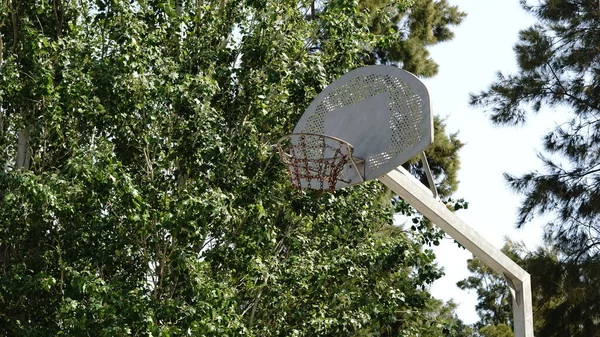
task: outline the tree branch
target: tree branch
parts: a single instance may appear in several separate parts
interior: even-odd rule
[[[562,94],[584,105],[585,105],[594,110],[600,111],[600,108],[596,106],[591,105],[588,101],[583,100],[571,94],[563,84],[561,80],[554,70],[552,66],[547,61],[546,64],[548,68],[551,72],[557,83],[562,90],[561,94]],[[596,115],[592,113],[594,116]]]

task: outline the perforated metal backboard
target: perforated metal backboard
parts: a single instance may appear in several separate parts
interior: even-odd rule
[[[358,172],[362,172],[365,180],[375,179],[389,172],[420,153],[433,142],[433,122],[428,91],[424,84],[415,76],[408,72],[392,66],[368,66],[351,71],[332,83],[318,95],[305,112],[294,129],[294,133],[303,133],[322,134],[343,139],[354,147],[353,156],[365,160],[360,165]],[[346,165],[336,185],[336,189],[359,183],[363,181],[354,167]]]

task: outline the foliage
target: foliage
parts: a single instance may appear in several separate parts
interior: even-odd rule
[[[171,0],[99,1],[0,1],[0,166],[0,334],[13,336],[46,335],[172,335],[339,336],[371,331],[373,335],[414,335],[437,323],[436,316],[423,321],[423,313],[433,309],[426,286],[440,276],[431,251],[421,247],[439,234],[426,226],[413,233],[383,234],[392,223],[391,195],[378,182],[371,182],[333,195],[290,191],[286,173],[270,145],[291,128],[309,102],[334,78],[362,64],[381,38],[368,31],[369,18],[354,1],[340,0],[324,2],[318,21],[305,19],[310,2],[284,1],[178,1],[176,7]],[[318,52],[313,48],[317,34],[323,33]],[[440,324],[452,324],[447,315]]]
[[[508,125],[524,124],[530,114],[546,112],[543,108],[555,109],[563,106],[567,111],[569,120],[544,136],[545,154],[539,155],[545,166],[545,172],[532,172],[519,177],[505,175],[510,186],[525,195],[519,214],[518,225],[522,226],[538,214],[552,214],[557,216],[557,220],[548,224],[546,235],[572,259],[598,256],[600,245],[600,156],[600,117],[600,58],[597,48],[600,43],[600,12],[595,1],[557,0],[546,0],[532,6],[522,0],[523,7],[538,20],[537,24],[520,32],[519,41],[515,48],[519,69],[518,75],[499,75],[498,79],[485,91],[471,97],[471,104],[490,108],[493,123]]]

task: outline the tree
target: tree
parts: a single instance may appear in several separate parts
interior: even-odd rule
[[[492,122],[504,125],[514,125],[526,123],[528,115],[536,113],[547,113],[543,108],[565,107],[570,120],[544,136],[544,154],[539,155],[545,166],[545,172],[532,172],[519,177],[505,175],[512,188],[523,193],[525,198],[519,211],[518,226],[522,226],[538,214],[554,214],[558,218],[547,226],[546,235],[572,260],[589,257],[597,258],[600,251],[600,158],[597,154],[600,150],[600,71],[600,61],[597,50],[600,40],[600,12],[595,1],[555,0],[545,0],[534,6],[522,0],[523,8],[537,18],[538,24],[520,32],[519,41],[515,47],[519,70],[518,75],[499,75],[497,80],[485,91],[471,96],[471,104],[490,109]]]
[[[599,296],[597,292],[598,276],[598,263],[593,261],[576,264],[572,262],[567,263],[560,260],[560,252],[554,247],[541,247],[532,252],[525,250],[524,246],[508,241],[502,251],[521,265],[532,275],[532,291],[535,335],[544,336],[595,336],[600,332],[600,328],[597,322],[600,317],[598,306]],[[483,336],[501,334],[512,325],[512,312],[508,304],[510,293],[508,286],[502,281],[502,277],[488,268],[478,268],[482,264],[476,257],[469,261],[469,266],[478,266],[470,269],[474,275],[458,283],[460,288],[476,290],[478,297],[477,308],[480,318],[476,325]],[[484,283],[478,280],[489,280]]]
[[[289,130],[315,95],[337,76],[362,64],[377,39],[366,29],[368,18],[353,1],[330,1],[324,4],[317,21],[305,19],[306,2],[288,1],[177,1],[97,1],[77,1],[1,2],[0,33],[3,48],[0,63],[0,217],[0,335],[182,335],[327,336],[352,335],[367,330],[381,336],[424,330],[421,318],[432,300],[425,287],[441,274],[433,263],[433,253],[421,244],[437,233],[424,226],[420,232],[381,235],[393,223],[389,192],[375,181],[333,195],[290,191],[285,170],[270,145]],[[317,54],[309,41],[319,30],[327,34]]]
[[[599,318],[597,291],[592,290],[598,282],[600,254],[600,159],[600,118],[600,61],[597,51],[600,40],[600,11],[595,1],[545,0],[534,6],[522,0],[523,8],[537,18],[538,24],[520,32],[519,41],[515,47],[519,70],[517,75],[499,75],[497,80],[485,91],[471,96],[471,104],[490,109],[493,123],[505,125],[525,124],[530,114],[548,113],[546,109],[564,108],[569,120],[544,136],[544,152],[539,155],[546,169],[542,172],[531,172],[519,177],[506,174],[510,186],[525,195],[519,211],[518,226],[523,226],[537,215],[548,214],[556,217],[545,227],[546,248],[537,251],[523,262],[531,274],[534,292],[536,330],[543,336],[590,336],[598,334]]]
[[[457,285],[461,290],[475,290],[478,298],[476,309],[480,319],[475,325],[477,329],[481,330],[484,326],[496,326],[502,324],[508,325],[510,329],[513,323],[511,296],[510,292],[503,277],[497,274],[489,267],[476,257],[467,260],[467,267],[472,276],[458,282]],[[514,258],[516,256],[510,245],[503,246],[502,252]]]
[[[360,0],[356,9],[366,14],[363,18],[367,29],[374,39],[372,44],[368,45],[367,53],[361,56],[361,62],[368,64],[389,64],[396,65],[418,76],[431,77],[438,73],[438,65],[431,59],[427,48],[441,42],[450,41],[453,37],[451,26],[459,25],[467,14],[460,11],[457,6],[452,6],[445,0]],[[310,0],[308,6],[306,18],[315,22],[320,22],[322,12],[328,2],[324,1]],[[324,42],[330,41],[332,37],[327,29],[321,29],[314,38],[312,49],[316,51],[322,50]]]
[[[600,334],[600,308],[598,304],[600,300],[600,295],[597,290],[597,285],[600,280],[600,264],[597,259],[588,259],[576,262],[564,260],[564,256],[555,246],[540,248],[525,256],[524,261],[528,271],[532,274],[533,294],[535,310],[534,319],[537,334],[543,336],[594,336]]]
[[[372,51],[368,62],[372,64],[378,63],[385,64],[395,64],[419,76],[431,77],[438,73],[438,65],[430,57],[427,48],[438,43],[450,40],[454,37],[450,27],[461,23],[466,14],[460,11],[457,6],[450,6],[446,0],[416,0],[411,2],[411,6],[407,6],[402,2],[383,0],[360,0],[360,7],[369,12],[369,30],[374,34],[382,37],[379,44]]]

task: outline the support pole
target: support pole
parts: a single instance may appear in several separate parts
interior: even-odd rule
[[[434,223],[477,257],[485,264],[501,275],[505,277],[513,295],[514,337],[533,337],[533,322],[530,277],[528,273],[460,219],[452,212],[438,199],[434,198],[431,192],[401,166],[378,179],[418,211]]]

